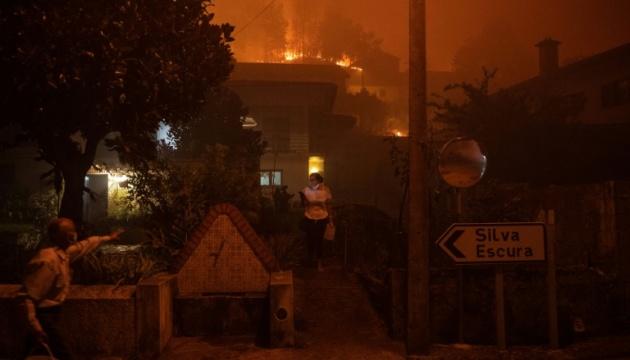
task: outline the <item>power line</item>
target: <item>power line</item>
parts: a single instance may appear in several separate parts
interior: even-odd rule
[[[272,5],[277,1],[275,0],[271,0],[262,10],[247,23],[237,31],[234,34],[235,37],[244,31],[261,16],[268,10],[270,9]]]

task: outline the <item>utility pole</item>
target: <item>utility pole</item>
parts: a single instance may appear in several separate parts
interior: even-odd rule
[[[428,161],[426,144],[427,140],[426,81],[426,0],[409,0],[410,54],[409,63],[409,199],[408,255],[407,276],[407,356],[428,355],[430,346],[429,277],[429,214],[427,180]]]

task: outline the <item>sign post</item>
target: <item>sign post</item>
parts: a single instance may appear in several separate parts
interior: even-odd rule
[[[502,349],[506,348],[506,338],[503,264],[537,262],[543,262],[547,260],[548,245],[546,238],[546,227],[544,223],[520,223],[487,223],[453,224],[437,241],[438,246],[459,265],[495,264],[495,289],[497,345]],[[550,322],[550,333],[554,335],[553,325],[557,327],[557,323]],[[556,305],[550,295],[550,309]],[[460,318],[460,339],[463,325]],[[549,277],[549,281],[555,281],[555,277]]]
[[[545,220],[549,236],[547,247],[548,256],[547,269],[548,301],[548,319],[550,348],[555,349],[559,348],[558,322],[557,299],[557,282],[556,271],[555,242],[555,210],[549,209],[545,211]]]
[[[478,183],[483,177],[485,173],[487,164],[486,156],[482,153],[480,145],[474,139],[465,137],[457,137],[447,142],[440,151],[438,170],[443,180],[451,186],[455,188],[457,221],[461,221],[463,211],[462,196],[462,189],[471,187]],[[457,270],[457,297],[458,319],[458,339],[459,343],[464,343],[464,270],[460,266]]]
[[[462,267],[457,267],[457,296],[458,318],[458,341],[460,344],[464,343],[464,277],[464,271]],[[456,196],[456,205],[457,221],[461,221],[463,211],[462,196],[462,190],[459,188],[455,188]]]
[[[495,265],[495,280],[496,314],[496,320],[497,342],[498,347],[502,350],[506,348],[506,338],[505,317],[504,284],[504,280],[503,265]]]

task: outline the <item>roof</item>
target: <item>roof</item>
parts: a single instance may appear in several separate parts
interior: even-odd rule
[[[230,77],[232,81],[246,80],[255,81],[273,81],[296,82],[324,82],[333,83],[339,86],[343,85],[348,77],[348,73],[345,69],[334,64],[301,64],[291,63],[287,64],[283,63],[237,63]]]
[[[237,93],[247,107],[280,105],[291,106],[299,105],[322,106],[331,111],[337,95],[338,87],[335,83],[317,82],[290,81],[248,80],[230,80],[227,84],[230,89]]]
[[[515,153],[495,159],[489,158],[488,175],[510,181],[523,181],[544,184],[575,184],[630,179],[630,169],[627,165],[627,161],[630,157],[630,123],[568,123],[561,126],[546,128],[545,133],[533,138],[521,137],[512,141],[512,145],[519,149],[519,153]],[[515,92],[520,91],[534,93],[547,90],[555,83],[561,83],[570,77],[577,77],[584,73],[599,71],[602,67],[625,66],[630,63],[630,43],[629,43],[562,67],[547,75],[535,77],[498,92]]]
[[[267,243],[259,237],[255,231],[237,208],[233,205],[224,203],[225,204],[219,204],[211,208],[203,221],[197,227],[190,238],[179,252],[171,266],[171,272],[175,273],[180,271],[197,248],[207,232],[212,226],[219,216],[224,215],[230,219],[243,238],[263,265],[267,271],[272,272],[279,270],[279,265]]]
[[[567,76],[584,71],[587,68],[611,61],[623,60],[625,58],[630,62],[630,43],[628,43],[592,56],[566,65],[559,68],[552,73],[545,76],[541,76],[539,75],[535,77],[516,84],[502,91],[510,91],[524,89],[532,87],[541,86],[550,82],[558,81]],[[620,61],[623,64],[628,62]]]
[[[561,42],[553,39],[551,38],[545,38],[545,39],[536,44],[536,47],[552,46],[556,46],[560,44],[561,44]]]

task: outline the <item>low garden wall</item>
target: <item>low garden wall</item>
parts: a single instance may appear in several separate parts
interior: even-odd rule
[[[180,295],[175,300],[175,310],[178,335],[185,336],[255,336],[260,341],[265,341],[268,322],[268,297],[266,293],[253,294],[235,294],[193,295]]]
[[[143,281],[136,286],[117,286],[107,285],[73,286],[63,309],[61,320],[62,335],[67,343],[79,357],[88,358],[109,357],[132,358],[152,358],[158,355],[172,335],[172,295],[174,281],[172,276],[160,276]],[[21,285],[0,285],[0,359],[9,358],[17,358],[22,354],[27,330],[23,313],[15,297]]]

